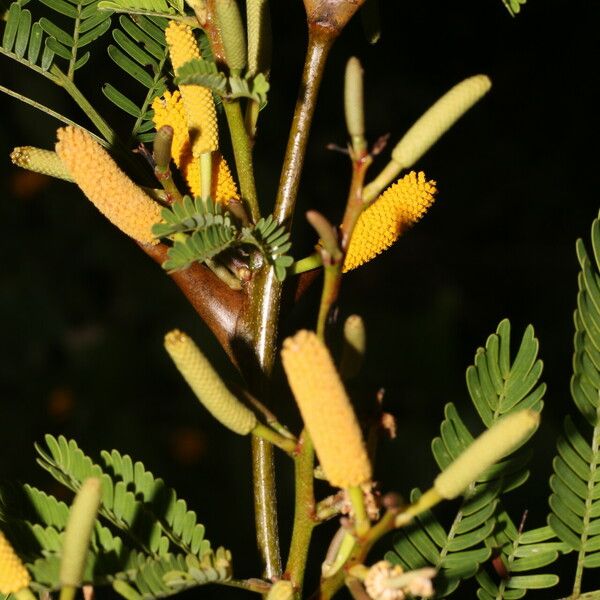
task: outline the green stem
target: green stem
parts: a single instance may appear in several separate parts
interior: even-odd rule
[[[250,142],[244,121],[239,100],[231,101],[224,100],[223,104],[229,127],[233,148],[237,173],[240,184],[241,194],[247,205],[253,221],[257,222],[260,217],[260,213],[255,183],[252,156],[252,152]]]
[[[344,261],[340,260],[339,261],[325,265],[324,272],[324,278],[323,287],[319,309],[316,332],[320,339],[325,343],[325,332],[329,313],[332,306],[338,297],[341,284],[342,266]]]
[[[304,576],[312,531],[315,525],[315,504],[313,484],[314,451],[311,439],[306,429],[301,436],[301,448],[295,462],[295,510],[293,530],[288,561],[286,567],[286,573],[294,587],[296,600],[301,600]]]
[[[308,256],[295,262],[289,270],[289,275],[295,275],[321,267],[323,263],[320,253],[316,252]]]
[[[51,68],[52,75],[56,78],[56,82],[68,93],[75,102],[83,111],[94,124],[98,130],[109,144],[113,145],[117,145],[117,137],[114,131],[103,118],[99,114],[71,80],[57,67],[54,64]]]
[[[53,117],[65,124],[75,126],[85,130],[88,133],[99,143],[105,147],[110,145],[104,140],[75,122],[59,113],[45,106],[38,102],[10,89],[0,85],[0,91],[8,95]]]
[[[360,537],[364,537],[370,528],[370,522],[367,513],[364,500],[364,494],[360,486],[353,486],[348,489],[349,498],[355,513],[355,524],[356,534]]]
[[[293,453],[296,447],[296,442],[292,439],[284,437],[269,427],[259,423],[255,427],[252,431],[252,435],[256,436],[271,443],[290,455]]]
[[[59,600],[74,600],[76,595],[77,587],[70,585],[64,585],[60,591]]]
[[[335,35],[328,31],[309,26],[309,37],[299,94],[296,105],[281,176],[274,214],[279,223],[286,223],[290,225],[294,211],[312,120],[314,113],[319,89],[329,51],[335,39]]]
[[[231,580],[215,582],[222,585],[264,594],[268,593],[272,584],[268,582],[258,579],[249,579],[245,580],[229,579]]]

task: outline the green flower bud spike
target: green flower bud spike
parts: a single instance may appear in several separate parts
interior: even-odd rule
[[[270,67],[272,40],[272,35],[268,0],[246,0],[247,35],[248,37],[248,74],[255,75],[260,72],[268,74]]]
[[[13,164],[28,170],[71,182],[73,182],[73,178],[58,156],[55,151],[46,150],[30,146],[15,147],[10,156]]]
[[[366,346],[366,330],[362,318],[358,315],[351,315],[346,319],[343,330],[344,338],[342,353],[339,370],[343,379],[350,379],[356,376],[360,370],[363,362]]]
[[[407,132],[392,151],[392,160],[374,180],[366,186],[363,192],[363,198],[365,202],[369,202],[376,198],[383,189],[396,178],[401,171],[412,167],[438,140],[449,129],[491,89],[491,80],[485,75],[477,75],[466,79],[453,87],[424,113]]]
[[[63,540],[59,577],[61,588],[60,600],[70,600],[74,597],[76,588],[81,586],[92,533],[101,500],[102,489],[101,480],[95,476],[85,480],[76,495],[71,506]]]
[[[245,67],[247,52],[245,32],[238,6],[236,0],[215,0],[216,18],[227,64],[233,74],[238,76]]]
[[[360,156],[366,152],[366,141],[364,135],[365,131],[364,124],[364,99],[363,76],[363,70],[359,60],[355,57],[351,57],[347,63],[345,73],[344,100],[345,115],[346,123],[353,150],[356,155]]]
[[[462,494],[469,485],[476,481],[485,470],[496,462],[522,445],[538,427],[540,419],[539,413],[531,410],[523,410],[510,414],[500,420],[480,436],[455,460],[441,473],[436,478],[432,488],[423,494],[415,503],[410,506],[396,518],[396,526],[400,527],[409,522],[413,517],[430,508],[442,500],[451,500]]]
[[[173,330],[165,336],[164,344],[167,351],[179,371],[199,400],[212,415],[225,426],[234,432],[241,435],[247,435],[256,427],[257,421],[255,414],[240,402],[230,391],[191,338],[179,330]]]

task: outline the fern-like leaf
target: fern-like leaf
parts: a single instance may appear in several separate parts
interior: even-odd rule
[[[184,14],[184,4],[183,0],[101,0],[99,4],[100,10],[118,12],[139,15],[170,17]]]
[[[164,32],[167,21],[160,17],[137,16],[133,18],[128,15],[121,15],[119,19],[119,27],[115,27],[112,32],[113,39],[116,43],[108,46],[108,54],[118,67],[143,86],[144,90],[140,100],[133,100],[109,83],[105,83],[102,89],[105,96],[120,109],[136,119],[132,128],[131,136],[141,142],[150,142],[154,137],[151,104],[155,97],[163,95],[166,90],[165,66],[168,54]]]
[[[0,52],[35,70],[47,74],[54,60],[54,52],[47,44],[49,37],[44,35],[44,30],[39,22],[32,23],[32,14],[28,9],[22,8],[22,3],[17,1],[12,3],[6,14],[6,24],[3,32]]]
[[[156,224],[152,227],[152,231],[157,237],[162,238],[178,233],[189,233],[213,224],[231,226],[231,220],[228,214],[224,212],[222,205],[209,199],[205,202],[199,196],[192,200],[189,196],[185,196],[182,202],[176,202],[162,210],[161,215],[164,222]]]
[[[52,20],[45,18],[40,19],[41,28],[50,36],[47,42],[48,47],[59,57],[68,62],[66,72],[69,79],[73,79],[75,72],[86,64],[90,56],[89,50],[81,51],[107,32],[111,24],[111,12],[98,11],[98,0],[40,0],[46,5],[67,18],[64,26],[59,25]]]
[[[497,526],[496,509],[499,495],[522,485],[528,476],[527,466],[528,456],[525,452],[519,452],[487,469],[466,491],[462,502],[449,528],[444,529],[431,512],[427,512],[400,531],[392,552],[386,554],[386,559],[410,569],[432,565],[440,570],[436,590],[439,597],[449,595],[461,582],[477,573],[481,564],[490,558],[491,552],[489,541]],[[530,325],[525,331],[515,359],[511,363],[510,344],[510,322],[503,319],[495,333],[488,338],[485,348],[478,348],[475,357],[475,364],[467,369],[467,385],[473,403],[485,427],[489,428],[505,414],[526,408],[540,411],[543,406],[542,397],[546,386],[539,382],[543,365],[537,357],[538,344]],[[432,451],[438,466],[443,470],[469,446],[474,438],[452,402],[445,406],[445,418],[440,427],[440,436],[432,441]],[[411,500],[417,498],[419,493],[414,491]]]
[[[493,563],[495,569],[481,569],[476,577],[480,587],[476,593],[480,600],[509,600],[524,596],[529,589],[539,589],[552,587],[558,583],[559,578],[555,574],[534,572],[551,564],[556,561],[560,553],[568,550],[564,544],[556,540],[556,536],[550,527],[543,527],[524,532],[516,528],[506,511],[501,511],[497,517],[496,533],[489,541],[497,555]]]
[[[187,509],[186,502],[178,498],[176,492],[165,485],[162,479],[156,478],[138,462],[133,462],[129,456],[122,456],[117,452],[103,453],[104,468],[95,463],[81,451],[73,440],[68,441],[61,435],[58,439],[48,434],[45,438],[47,449],[35,445],[40,457],[37,462],[63,484],[76,492],[83,480],[91,476],[102,477],[102,501],[99,513],[125,533],[137,549],[154,558],[166,556],[170,551],[183,551],[201,558],[210,551],[210,543],[204,539],[204,527],[197,522],[196,513]]]
[[[283,281],[286,275],[286,269],[293,264],[293,258],[285,253],[292,247],[289,241],[290,235],[286,230],[284,226],[279,226],[277,222],[271,214],[266,219],[262,218],[252,227],[244,228],[242,234],[242,239],[244,243],[251,244],[258,248],[265,259],[275,269],[275,274],[278,280]]]
[[[558,453],[553,462],[554,471],[550,483],[553,493],[548,500],[552,511],[547,521],[559,538],[578,554],[574,591],[578,594],[584,569],[600,568],[600,220],[593,221],[591,234],[593,253],[593,260],[589,257],[582,240],[577,241],[577,253],[581,269],[578,280],[579,284],[577,307],[574,318],[576,331],[574,341],[573,375],[571,381],[571,394],[577,408],[586,422],[578,424],[570,417],[565,418],[564,433],[557,442]]]

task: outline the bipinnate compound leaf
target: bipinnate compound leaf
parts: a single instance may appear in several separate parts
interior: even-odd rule
[[[135,119],[131,132],[131,137],[141,142],[151,142],[154,138],[154,125],[152,119],[153,113],[150,107],[155,97],[163,95],[166,90],[166,65],[168,54],[164,31],[168,21],[163,18],[155,16],[145,16],[141,14],[134,17],[127,15],[119,15],[118,26],[113,28],[112,37],[115,44],[110,44],[107,50],[110,57],[121,73],[133,78],[141,88],[135,98],[127,95],[110,83],[105,83],[102,88],[104,95],[116,106]],[[108,4],[100,1],[101,5]]]
[[[576,247],[581,270],[578,278],[579,288],[574,319],[575,327],[573,369],[571,381],[571,393],[574,403],[580,414],[579,418],[566,417],[562,436],[557,440],[557,454],[553,462],[553,474],[550,479],[552,494],[549,499],[551,513],[548,518],[548,523],[560,539],[573,551],[577,552],[577,572],[600,567],[600,222],[598,218],[593,221],[591,230],[592,256],[588,255],[583,241],[578,239]]]
[[[387,559],[410,570],[432,565],[440,571],[436,581],[436,596],[441,597],[447,596],[458,587],[461,581],[475,575],[492,555],[492,541],[499,525],[498,518],[501,495],[523,484],[529,474],[527,469],[528,453],[516,449],[515,453],[487,469],[465,492],[462,501],[448,526],[443,526],[430,511],[423,513],[407,526],[401,529],[395,541],[394,549],[386,555]],[[473,403],[484,427],[489,428],[504,415],[527,408],[541,412],[545,385],[539,382],[543,366],[538,357],[538,343],[530,325],[525,331],[515,357],[511,358],[509,320],[502,320],[494,334],[489,337],[484,348],[478,348],[475,357],[475,364],[467,369],[467,386]],[[440,435],[432,441],[432,453],[442,471],[461,454],[473,441],[476,436],[468,429],[453,402],[445,406],[445,417],[440,427]],[[418,498],[420,492],[413,490],[411,500]]]

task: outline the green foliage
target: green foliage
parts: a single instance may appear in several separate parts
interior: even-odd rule
[[[512,16],[516,16],[516,14],[520,13],[521,5],[525,4],[527,0],[502,0],[505,6],[511,15]]]
[[[154,15],[164,16],[171,15],[184,15],[184,4],[183,0],[101,0],[99,3],[99,10],[121,12],[125,12],[131,14]]]
[[[47,435],[45,439],[47,447],[36,446],[40,457],[37,462],[71,490],[76,491],[85,479],[93,475],[102,479],[102,503],[99,515],[121,532],[123,537],[115,535],[99,521],[96,522],[83,580],[96,585],[112,584],[115,589],[127,597],[150,599],[170,595],[187,588],[207,583],[225,581],[231,577],[231,555],[222,547],[213,552],[209,541],[204,538],[204,527],[197,522],[196,514],[160,479],[154,477],[142,464],[115,451],[101,453],[101,466],[95,463],[80,450],[75,442]],[[29,485],[2,494],[3,505],[0,511],[0,523],[14,546],[23,558],[34,579],[32,586],[37,591],[51,590],[59,588],[60,551],[69,510],[66,504]]]
[[[0,50],[6,55],[33,68],[39,68],[43,71],[48,71],[53,62],[54,52],[47,44],[48,36],[44,37],[44,30],[39,22],[32,23],[32,15],[28,9],[23,9],[20,2],[12,2],[6,16],[6,21]]]
[[[216,64],[209,60],[202,58],[188,61],[178,69],[175,81],[177,85],[198,85],[209,88],[220,97],[231,100],[241,98],[248,98],[258,103],[261,109],[266,107],[269,84],[264,74],[260,73],[253,77],[227,76],[218,70]]]
[[[75,71],[87,63],[91,53],[87,49],[82,55],[80,51],[107,32],[111,24],[111,12],[103,12],[98,10],[98,0],[40,0],[46,5],[73,20],[72,24],[67,30],[46,18],[42,18],[39,22],[44,31],[50,36],[47,42],[48,47],[59,57],[69,62],[67,71],[71,80]]]
[[[555,586],[559,579],[553,574],[531,572],[551,564],[557,559],[560,553],[569,550],[560,542],[556,541],[554,533],[550,527],[543,527],[523,532],[521,527],[517,529],[507,513],[502,510],[497,517],[497,529],[488,541],[494,552],[494,561],[487,566],[495,568],[482,569],[475,575],[480,586],[476,596],[481,600],[508,600],[523,597],[529,589],[541,589]]]
[[[293,262],[293,258],[285,253],[290,249],[289,235],[283,226],[279,226],[272,216],[261,218],[254,226],[240,227],[234,223],[229,213],[224,210],[221,204],[209,200],[205,203],[199,196],[194,200],[185,195],[183,202],[175,202],[169,208],[164,208],[161,214],[163,222],[153,226],[152,232],[159,238],[168,238],[173,236],[173,244],[167,253],[168,259],[162,267],[170,271],[184,269],[194,262],[204,262],[234,247],[241,249],[245,246],[253,246],[258,250],[266,262],[272,266],[278,279],[283,280],[286,275],[286,270]]]
[[[557,446],[558,453],[553,462],[554,471],[550,483],[553,493],[548,500],[552,511],[547,521],[559,538],[570,548],[578,553],[578,573],[585,568],[600,568],[600,239],[600,220],[593,221],[591,234],[593,253],[593,262],[588,255],[582,240],[577,241],[577,253],[581,269],[578,280],[579,284],[577,307],[574,318],[576,331],[574,341],[573,375],[571,381],[571,394],[577,408],[585,421],[578,425],[570,416],[565,419],[563,436],[558,439]]]
[[[477,573],[481,565],[491,557],[492,551],[489,543],[498,527],[499,496],[523,484],[529,474],[526,468],[527,455],[521,451],[489,468],[468,488],[452,522],[446,530],[429,511],[422,514],[412,523],[401,530],[395,542],[394,551],[387,554],[387,559],[409,570],[431,565],[440,570],[436,585],[437,595],[442,598],[455,590],[463,579],[471,577]],[[545,385],[539,382],[543,363],[537,358],[539,344],[530,325],[525,331],[517,354],[512,364],[510,358],[510,322],[504,319],[486,342],[486,346],[477,350],[474,364],[467,369],[466,377],[471,399],[484,425],[489,428],[503,415],[526,408],[541,411]],[[432,452],[438,465],[443,471],[474,439],[453,403],[445,406],[445,418],[440,427],[441,435],[432,441]],[[421,493],[413,489],[411,501],[416,500]]]
[[[144,88],[143,99],[137,102],[125,95],[110,83],[105,83],[102,89],[105,96],[114,104],[128,114],[136,118],[132,131],[131,136],[141,142],[148,142],[154,139],[154,124],[152,120],[153,113],[150,106],[154,98],[163,95],[167,88],[164,71],[168,55],[164,31],[167,23],[166,19],[153,16],[148,17],[140,15],[133,18],[128,15],[120,15],[118,27],[113,28],[112,35],[116,45],[110,44],[107,49],[110,57],[119,68]]]

